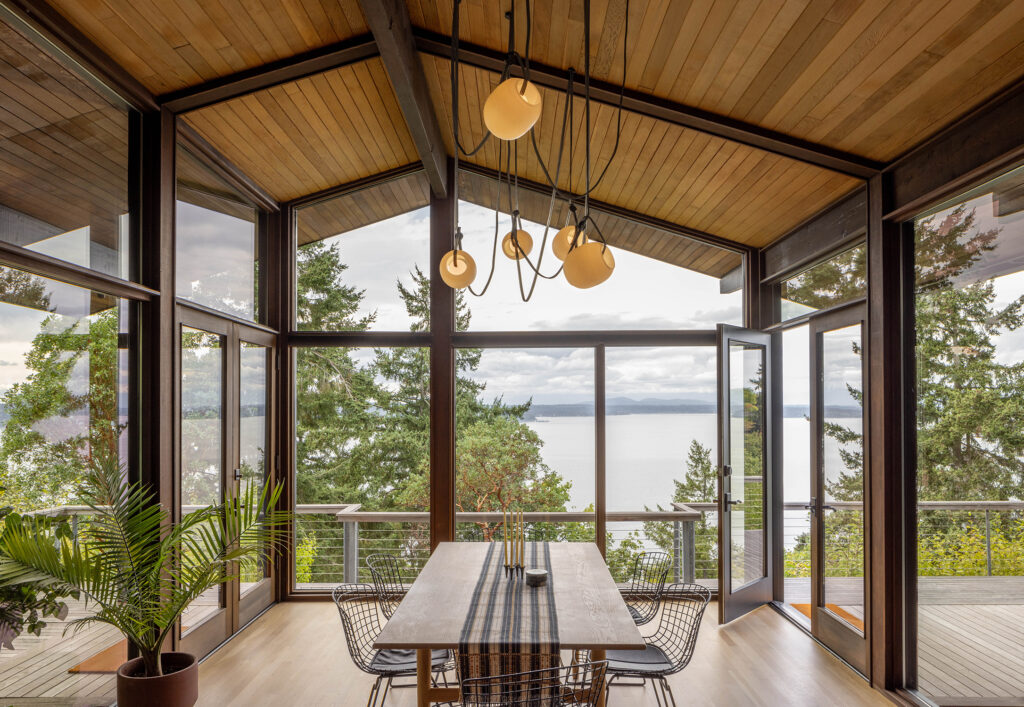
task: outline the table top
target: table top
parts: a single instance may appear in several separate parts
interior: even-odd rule
[[[474,589],[479,578],[489,543],[446,542],[439,544],[374,644],[374,648],[457,648]],[[643,649],[645,644],[595,543],[553,543],[550,547],[553,586],[558,623],[560,647],[564,649]]]

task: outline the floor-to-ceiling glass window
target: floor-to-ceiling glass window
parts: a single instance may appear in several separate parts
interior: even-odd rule
[[[126,301],[0,265],[0,507],[21,514],[40,514],[55,517],[54,533],[62,525],[74,543],[88,529],[89,519],[79,489],[92,465],[127,462],[128,376],[127,333],[131,328]],[[58,615],[41,616],[45,624],[37,636],[19,621],[0,627],[0,701],[42,698],[52,692],[87,700],[111,700],[114,688],[113,670],[90,670],[91,660],[104,650],[122,644],[119,632],[102,624],[92,624],[74,633],[63,634],[70,622],[92,612],[83,598],[53,596],[65,609]],[[14,596],[6,589],[0,598],[5,610],[18,609],[18,603],[7,604]]]
[[[628,580],[639,553],[664,552],[670,565],[669,580],[694,578],[714,585],[717,581],[716,498],[716,380],[714,328],[718,323],[742,324],[741,255],[606,216],[601,225],[613,247],[625,232],[633,233],[632,250],[614,248],[615,270],[609,280],[588,290],[573,288],[561,275],[535,280],[529,265],[506,258],[500,250],[492,273],[490,254],[496,227],[494,212],[474,203],[485,203],[494,186],[473,175],[462,175],[463,191],[476,201],[459,204],[464,248],[475,257],[479,274],[473,288],[480,297],[460,293],[463,354],[472,353],[472,341],[485,341],[470,378],[478,385],[477,405],[499,406],[473,426],[458,424],[456,443],[459,509],[465,513],[482,494],[473,495],[468,480],[475,473],[470,456],[481,433],[495,435],[500,425],[521,430],[522,471],[510,476],[520,485],[506,490],[509,497],[521,500],[527,512],[561,514],[593,509],[606,514],[606,558],[617,580]],[[554,231],[539,224],[524,220],[523,226],[534,238],[530,260],[546,275],[557,273],[559,264],[550,247]],[[594,531],[588,518],[586,525],[538,526],[531,538],[592,539]],[[601,332],[659,332],[659,345],[642,345],[642,335],[602,348]],[[700,518],[679,521],[676,503],[691,503]],[[488,348],[487,335],[503,331],[512,347]],[[510,228],[507,215],[498,217],[499,238]],[[603,395],[604,415],[596,414],[598,388]],[[557,348],[543,344],[548,336],[563,338]],[[604,493],[604,507],[597,510],[596,486]],[[534,340],[529,349],[515,345],[519,333],[523,342]],[[503,501],[497,500],[487,511],[500,512]],[[604,446],[594,446],[600,430],[604,433]],[[703,332],[699,341],[683,333]],[[529,213],[530,203],[525,196],[521,207]]]
[[[130,339],[135,328],[133,303],[101,291],[32,274],[54,272],[50,258],[123,280],[135,278],[129,212],[134,184],[130,161],[132,109],[94,79],[81,73],[42,38],[4,19],[0,21],[0,238],[5,253],[0,255],[0,532],[9,511],[53,517],[52,533],[66,530],[69,543],[87,542],[90,518],[81,507],[80,487],[89,469],[101,463],[127,464],[130,436]],[[45,626],[34,626],[17,590],[0,591],[0,704],[49,701],[56,697],[80,704],[109,703],[115,686],[112,669],[94,670],[95,655],[123,644],[117,631],[96,623],[64,634],[71,621],[91,614],[83,598],[52,596],[40,591],[35,599],[56,601],[61,610],[40,616]],[[23,270],[3,264],[7,250],[14,253]]]
[[[866,659],[864,464],[865,375],[864,300],[866,293],[866,247],[861,243],[833,255],[776,283],[779,344],[782,401],[781,412],[782,469],[777,479],[782,483],[783,519],[782,556],[785,574],[781,596],[795,618],[809,626],[815,635],[862,672]]]
[[[175,242],[177,313],[180,329],[179,385],[180,511],[182,515],[242,494],[251,487],[262,488],[269,476],[268,455],[272,434],[271,393],[274,333],[255,324],[266,319],[259,283],[261,223],[260,211],[244,191],[200,156],[196,148],[178,142],[176,172]],[[181,618],[182,647],[203,656],[273,601],[270,566],[265,564],[196,597]]]
[[[629,549],[665,553],[670,556],[672,581],[696,581],[717,587],[717,503],[718,493],[717,448],[716,353],[713,347],[609,347],[606,351],[606,422],[607,456],[606,487],[608,512],[636,513],[636,518],[608,523],[615,551],[607,557],[614,576],[623,582],[630,576]],[[640,515],[676,510],[678,503],[700,512],[700,520],[681,521],[670,517],[660,518]],[[683,542],[693,542],[694,552],[683,552]]]
[[[594,541],[595,533],[594,350],[589,348],[460,349],[458,362],[465,368],[457,384],[456,457],[456,510],[458,539],[478,541],[503,538],[502,512],[524,512],[528,540]],[[585,513],[585,518],[567,516],[566,512]]]
[[[416,337],[430,330],[429,210],[418,208],[427,202],[426,181],[419,173],[358,192],[320,200],[295,209],[296,269],[296,298],[294,346],[295,540],[293,587],[298,590],[323,590],[344,581],[370,581],[367,558],[378,552],[397,556],[404,579],[411,583],[429,555],[429,511],[430,387],[429,350]],[[382,333],[409,341],[410,345],[377,344]],[[389,218],[383,215],[396,203],[406,203],[411,210]]]
[[[1024,699],[1024,633],[1020,630],[1024,613],[1024,402],[1024,168],[1017,168],[919,216],[915,222],[915,277],[916,281],[918,593],[917,687],[938,704],[1011,704]]]

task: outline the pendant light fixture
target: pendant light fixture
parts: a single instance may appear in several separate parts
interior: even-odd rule
[[[614,271],[615,259],[590,211],[590,193],[600,184],[617,152],[620,141],[627,51],[629,4],[626,0],[622,61],[622,84],[619,97],[615,142],[611,156],[596,179],[592,182],[591,157],[590,37],[590,0],[584,0],[584,66],[582,95],[584,111],[583,129],[585,190],[578,195],[572,193],[572,171],[575,136],[574,106],[577,95],[577,77],[573,68],[569,71],[556,160],[552,174],[538,148],[535,130],[543,108],[542,92],[530,79],[529,55],[532,30],[531,0],[524,0],[526,21],[525,56],[516,51],[515,34],[516,0],[505,14],[509,27],[506,58],[499,82],[482,106],[482,117],[488,133],[470,150],[462,145],[459,128],[459,13],[461,0],[453,0],[451,82],[455,178],[453,220],[454,248],[443,256],[440,265],[441,279],[453,289],[466,289],[475,296],[482,296],[490,286],[496,267],[501,215],[505,213],[511,216],[511,227],[500,241],[501,252],[515,263],[521,298],[529,302],[539,279],[555,279],[562,273],[570,285],[583,289],[593,287],[608,280]],[[491,263],[486,281],[478,293],[472,286],[477,272],[475,261],[462,247],[463,236],[458,219],[458,169],[460,154],[470,158],[480,151],[492,135],[498,139],[498,173]],[[550,189],[548,214],[535,263],[530,257],[535,240],[522,226],[519,209],[519,140],[528,134],[535,157]],[[568,203],[567,223],[551,238],[551,252],[563,265],[548,276],[540,271],[557,202]],[[569,168],[568,191],[562,191],[558,185],[567,146]],[[528,286],[523,277],[523,265],[528,268],[527,274]],[[577,204],[582,205],[582,216],[578,214]],[[512,76],[513,68],[521,75]]]

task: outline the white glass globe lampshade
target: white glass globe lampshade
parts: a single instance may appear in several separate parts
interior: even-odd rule
[[[439,269],[442,280],[450,287],[454,289],[461,289],[469,286],[475,278],[477,269],[474,259],[464,250],[453,250],[448,252],[442,257]]]
[[[500,139],[509,141],[517,139],[527,133],[539,119],[542,105],[540,90],[532,83],[520,78],[509,78],[498,85],[486,99],[483,109],[484,122],[489,131]]]
[[[614,258],[609,248],[602,243],[593,241],[575,248],[566,256],[563,271],[568,282],[575,287],[583,289],[589,288],[602,283],[610,277],[615,267]]]
[[[560,260],[564,261],[569,251],[576,232],[576,227],[574,223],[559,230],[555,235],[552,241],[552,251],[555,257]],[[586,233],[581,231],[576,240],[577,247],[587,242]]]
[[[502,242],[502,251],[510,259],[517,260],[529,255],[532,249],[533,241],[531,236],[524,230],[519,230],[515,232],[518,243],[518,249],[513,238],[513,232],[507,233]]]

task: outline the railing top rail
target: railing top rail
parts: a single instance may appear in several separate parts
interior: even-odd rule
[[[378,511],[361,511],[361,504],[297,504],[295,513],[302,515],[335,515],[339,521],[356,522],[428,522],[430,512]],[[654,511],[608,511],[605,519],[610,522],[649,521],[672,521],[685,522],[699,520],[704,513],[718,511],[718,504],[714,502],[690,502],[686,503],[672,503],[673,509]],[[953,511],[1003,511],[1024,510],[1024,501],[921,501],[916,505],[920,511],[946,510]],[[532,522],[593,522],[595,513],[578,511],[558,512],[531,512],[524,513],[525,520]],[[51,516],[78,516],[92,514],[94,509],[85,505],[68,504],[27,511],[22,515]],[[456,513],[456,522],[494,522],[503,519],[500,512]],[[863,508],[863,502],[831,501],[825,504],[838,510],[858,510]],[[806,510],[804,502],[787,502],[782,505],[785,510]],[[184,505],[181,510],[186,513],[205,507],[200,505]]]
[[[699,520],[702,514],[697,511],[682,511],[666,510],[664,511],[608,511],[605,518],[609,522],[647,521],[670,521],[685,522]],[[343,511],[335,514],[337,520],[347,522],[429,522],[429,512],[388,512],[361,511],[349,512]],[[595,513],[570,511],[564,512],[531,512],[523,512],[523,519],[527,522],[594,522],[596,518]],[[456,514],[456,522],[500,522],[503,518],[502,512],[463,512]]]

